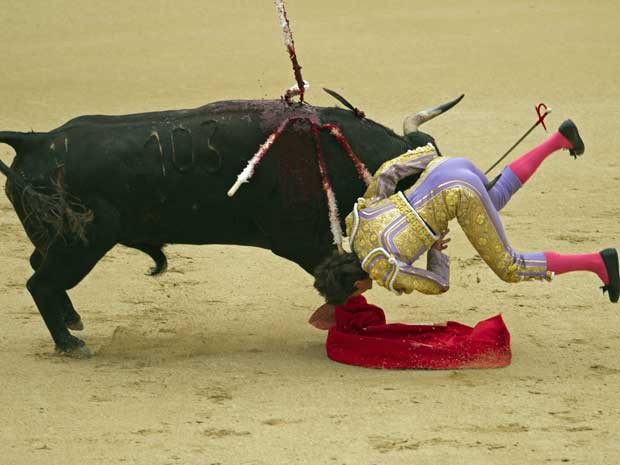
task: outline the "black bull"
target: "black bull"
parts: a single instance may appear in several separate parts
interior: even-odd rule
[[[293,261],[309,272],[334,248],[310,124],[337,124],[355,153],[372,173],[385,161],[434,139],[416,130],[404,137],[381,125],[348,110],[286,104],[281,101],[225,101],[194,109],[119,116],[81,116],[48,133],[0,132],[0,141],[11,145],[17,153],[10,168],[0,162],[0,169],[7,177],[6,191],[35,249],[30,260],[35,272],[26,284],[60,352],[85,352],[84,343],[68,331],[81,328],[80,316],[74,310],[66,291],[77,285],[112,247],[118,243],[147,252],[156,262],[155,274],[165,269],[166,259],[160,248],[167,243],[204,244],[208,243],[250,245],[271,249],[276,254]],[[320,130],[320,141],[342,218],[366,188],[340,144],[326,130]],[[286,130],[266,155],[249,184],[244,184],[232,199],[226,193],[253,154],[282,121],[295,117],[305,118]]]

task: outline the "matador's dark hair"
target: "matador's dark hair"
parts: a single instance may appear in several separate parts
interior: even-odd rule
[[[367,279],[368,275],[362,268],[359,260],[354,253],[347,253],[341,254],[336,251],[328,257],[315,269],[314,274],[315,279],[314,286],[319,292],[326,299],[327,303],[338,305],[343,304],[347,299],[351,295],[356,291],[355,281]]]

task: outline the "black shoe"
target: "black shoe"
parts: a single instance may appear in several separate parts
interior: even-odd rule
[[[572,120],[568,119],[561,124],[559,128],[559,132],[570,141],[573,147],[572,149],[569,149],[569,153],[575,158],[579,155],[581,155],[584,153],[585,149],[584,143],[579,134],[578,130],[576,126]]]
[[[600,254],[603,259],[609,279],[609,284],[602,286],[603,293],[607,291],[611,302],[618,302],[620,295],[620,283],[619,264],[617,250],[615,249],[609,248],[600,252]]]

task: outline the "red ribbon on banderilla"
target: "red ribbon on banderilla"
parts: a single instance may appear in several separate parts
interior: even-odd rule
[[[336,197],[333,190],[322,148],[319,131],[326,130],[338,142],[356,168],[358,176],[367,186],[373,178],[364,164],[357,156],[347,141],[339,127],[334,124],[322,124],[307,117],[298,117],[285,118],[269,136],[250,160],[227,193],[229,197],[233,197],[241,185],[248,182],[253,175],[257,167],[278,138],[291,126],[298,123],[309,125],[314,143],[318,167],[320,173],[322,188],[324,192],[329,215],[330,227],[335,244],[341,253],[343,252],[343,235]],[[302,78],[301,67],[298,62],[293,39],[283,0],[274,0],[284,36],[284,41],[292,63],[295,77],[296,85],[288,89],[283,98],[291,106],[293,96],[299,96],[299,103],[304,104],[304,93],[310,87],[309,83]],[[363,117],[363,113],[355,108],[356,117]],[[328,92],[333,95],[333,91]]]
[[[372,180],[372,176],[364,164],[354,152],[338,126],[327,123],[319,126],[313,121],[305,117],[293,117],[284,120],[268,137],[248,163],[242,172],[238,175],[237,179],[226,195],[233,197],[241,185],[248,182],[253,175],[258,165],[279,137],[291,126],[297,123],[308,124],[313,137],[322,186],[326,199],[329,215],[330,227],[335,244],[340,252],[343,253],[343,233],[340,223],[340,217],[336,198],[331,183],[320,140],[319,131],[326,130],[337,141],[353,164],[360,179],[368,186]]]
[[[547,128],[544,121],[547,116],[551,113],[551,109],[546,106],[548,105],[541,103],[535,107],[538,118],[531,128],[514,144],[509,148],[507,152],[498,159],[485,173],[486,175],[512,152],[537,126],[542,125],[546,132]]]

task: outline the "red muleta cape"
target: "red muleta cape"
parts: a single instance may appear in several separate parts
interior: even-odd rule
[[[329,330],[326,344],[327,356],[333,360],[343,363],[366,367],[400,369],[410,368],[427,369],[487,368],[505,367],[511,363],[510,335],[500,315],[481,321],[472,328],[457,322],[450,321],[445,325],[428,325],[386,324],[384,310],[368,303],[362,295],[349,298],[345,304],[336,307],[335,312],[336,325]]]

